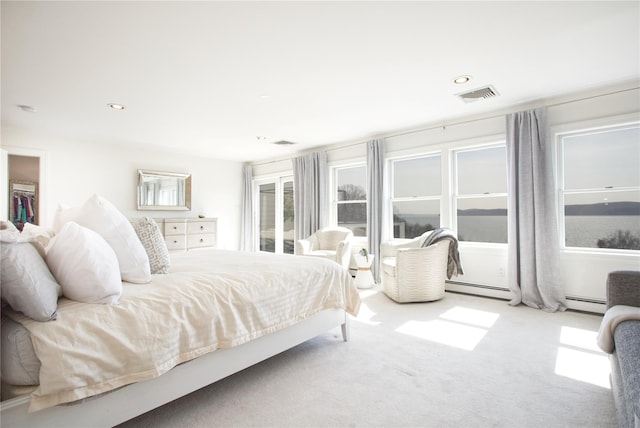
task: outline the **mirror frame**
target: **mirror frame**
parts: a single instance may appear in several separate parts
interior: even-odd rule
[[[157,171],[138,169],[137,202],[137,210],[158,211],[186,211],[191,210],[191,174]],[[145,177],[174,178],[178,180],[185,180],[185,204],[172,206],[168,205],[141,205],[141,195],[143,179]]]

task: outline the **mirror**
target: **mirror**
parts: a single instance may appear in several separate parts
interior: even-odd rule
[[[142,170],[138,170],[137,205],[137,210],[191,210],[191,175],[187,174]]]

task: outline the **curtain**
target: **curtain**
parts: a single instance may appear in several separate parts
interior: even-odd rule
[[[295,240],[307,238],[314,232],[325,226],[328,211],[327,206],[328,197],[327,192],[328,185],[327,181],[328,175],[327,158],[325,152],[318,152],[298,157],[293,159],[294,187],[294,232]]]
[[[252,169],[251,165],[244,165],[242,169],[242,179],[243,177],[242,188],[241,215],[241,234],[240,251],[254,251],[253,206],[253,186]]]
[[[380,247],[382,239],[384,222],[384,204],[385,198],[384,189],[385,167],[385,140],[381,139],[367,141],[367,230],[369,251],[375,256],[371,266],[373,275],[376,282],[380,283]]]
[[[546,108],[509,114],[506,118],[507,136],[508,185],[508,277],[509,287],[515,296],[509,304],[516,305],[521,303],[550,312],[566,310],[566,304],[560,276],[559,263],[559,245],[556,208],[553,145],[547,141]]]

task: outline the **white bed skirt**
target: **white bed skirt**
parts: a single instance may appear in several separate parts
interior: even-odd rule
[[[111,392],[77,404],[57,406],[28,414],[29,396],[18,397],[2,402],[0,406],[0,418],[3,428],[16,427],[49,427],[54,426],[77,427],[112,427],[165,404],[282,352],[331,329],[341,327],[344,341],[348,340],[348,316],[343,309],[328,309],[292,326],[233,348],[221,349],[180,365],[157,378],[129,385]]]

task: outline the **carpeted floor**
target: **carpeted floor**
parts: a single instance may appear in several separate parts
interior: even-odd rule
[[[359,317],[351,321],[351,341],[344,343],[338,330],[329,332],[275,357],[128,422],[120,427],[497,427],[615,427],[615,411],[611,392],[608,388],[608,358],[596,347],[595,338],[602,316],[573,312],[550,314],[523,306],[511,307],[505,301],[451,293],[439,302],[400,305],[393,302],[377,290],[362,290],[363,305]]]

